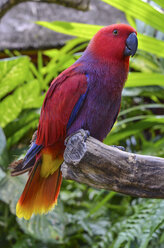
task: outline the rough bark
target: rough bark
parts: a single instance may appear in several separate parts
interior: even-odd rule
[[[64,178],[74,180],[80,183],[84,183],[93,187],[107,189],[133,196],[148,198],[164,198],[164,158],[134,154],[122,151],[114,147],[108,146],[93,138],[89,137],[85,140],[83,133],[79,132],[68,139],[64,155],[64,162],[61,167],[62,173]]]
[[[8,11],[13,7],[18,4],[25,2],[38,2],[53,3],[62,5],[66,7],[68,7],[75,8],[75,9],[84,11],[88,10],[89,6],[89,4],[90,0],[5,0],[7,1],[3,1],[0,5],[0,18],[2,18],[7,12]]]

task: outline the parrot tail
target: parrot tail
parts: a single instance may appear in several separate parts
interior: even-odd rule
[[[35,163],[30,173],[29,178],[27,182],[23,192],[17,204],[16,209],[16,215],[20,218],[24,217],[27,221],[31,217],[33,213],[36,214],[41,214],[46,213],[50,210],[57,204],[57,200],[60,189],[62,178],[62,174],[60,170],[60,166],[63,160],[61,157],[59,158],[56,157],[55,159],[48,153],[41,153],[36,159]]]

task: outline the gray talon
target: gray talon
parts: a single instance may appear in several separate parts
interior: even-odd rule
[[[83,130],[82,128],[84,137],[84,141],[85,143],[87,139],[90,135],[90,131],[88,130]]]

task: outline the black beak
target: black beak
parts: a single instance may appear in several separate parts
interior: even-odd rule
[[[125,56],[130,56],[130,55],[134,56],[137,50],[138,44],[138,40],[136,35],[133,31],[133,33],[131,33],[128,37],[126,41],[126,45],[124,53]]]

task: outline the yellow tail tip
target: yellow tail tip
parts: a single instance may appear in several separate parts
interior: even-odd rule
[[[29,210],[31,209],[26,209],[25,207],[21,206],[22,205],[18,202],[16,206],[16,214],[18,218],[23,218],[27,220],[29,220],[31,218],[32,214],[33,213]]]
[[[43,206],[45,205],[39,206],[40,205],[34,206],[25,206],[20,204],[18,200],[18,202],[16,206],[16,216],[19,218],[24,218],[25,220],[29,220],[33,214],[37,215],[38,214],[46,214],[50,211],[55,207],[56,204],[57,206],[57,201],[56,201],[48,207]]]

